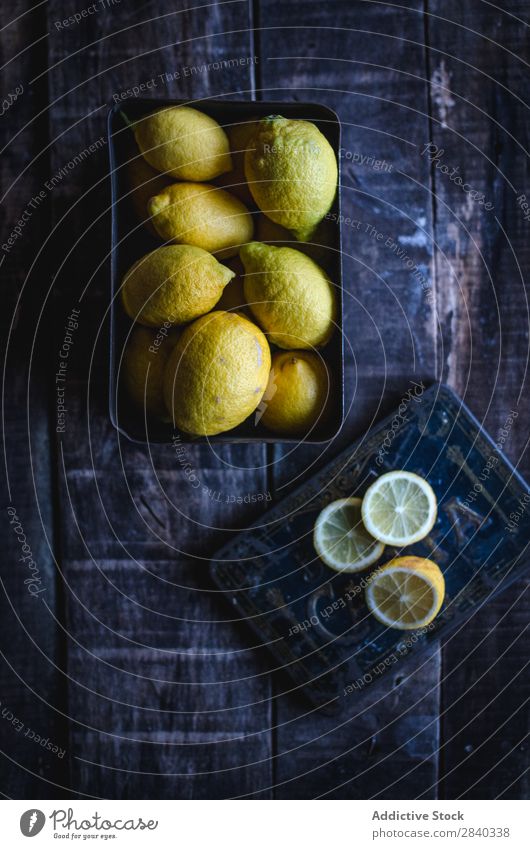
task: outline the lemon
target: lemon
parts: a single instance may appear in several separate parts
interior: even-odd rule
[[[390,545],[399,546],[409,545],[423,539],[432,529],[437,517],[437,502],[435,494],[427,481],[413,473],[405,471],[392,471],[381,476],[369,487],[363,499],[362,508],[363,521],[368,531],[377,539]]]
[[[225,261],[226,265],[233,271],[235,275],[228,283],[224,289],[220,299],[216,306],[217,310],[232,311],[241,311],[251,317],[245,301],[243,281],[244,270],[241,262],[238,257],[234,257]]]
[[[337,500],[326,506],[318,516],[314,527],[313,540],[315,549],[325,564],[338,571],[347,572],[358,572],[377,562],[384,549],[384,545],[370,536],[364,527],[361,515],[361,498],[350,497]]]
[[[323,220],[318,226],[311,237],[313,241],[307,242],[296,242],[292,233],[280,225],[274,222],[264,214],[259,214],[256,219],[255,226],[255,241],[263,242],[277,246],[284,246],[296,248],[324,268],[333,261],[333,255],[329,248],[337,241],[333,229],[336,225],[328,219]]]
[[[338,171],[336,157],[328,141],[313,123],[306,121],[273,116],[261,120],[253,136],[245,154],[245,172],[251,192],[258,207],[272,220],[293,232],[298,240],[307,241],[318,224],[331,208],[337,191]]]
[[[137,217],[154,236],[158,235],[152,225],[147,206],[149,200],[152,196],[161,192],[169,185],[170,180],[152,168],[142,156],[136,155],[129,160],[127,167],[127,172],[130,189],[130,199]]]
[[[243,122],[234,123],[231,127],[227,128],[227,132],[229,137],[231,153],[234,157],[238,154],[244,155],[259,127],[259,118],[255,117]]]
[[[244,421],[257,407],[266,388],[271,362],[269,346],[264,335],[256,325],[239,315],[222,311],[216,311],[202,317],[186,328],[173,350],[166,367],[164,378],[164,397],[174,423],[181,430],[194,435],[212,435],[229,430]]]
[[[133,127],[135,138],[144,157],[152,167],[177,179],[189,181],[208,181],[231,169],[232,165],[227,135],[217,121],[196,109],[185,106],[175,106],[158,110],[136,122]]]
[[[168,413],[163,397],[163,382],[164,370],[170,353],[178,338],[179,331],[175,329],[170,329],[163,334],[150,328],[137,325],[132,330],[129,336],[124,353],[121,368],[121,378],[129,396],[135,405],[145,410],[147,416],[163,419],[168,417]]]
[[[264,242],[278,246],[291,246],[296,243],[292,233],[280,225],[274,222],[263,213],[257,216],[255,228],[257,241]],[[302,245],[301,247],[297,249],[302,249]]]
[[[176,183],[168,187],[149,201],[148,210],[153,219],[155,229],[164,241],[194,245],[212,253],[219,252],[225,257],[235,255],[240,245],[246,243],[252,238],[253,230],[252,218],[247,209],[239,200],[227,192],[208,184]]]
[[[380,622],[387,626],[404,630],[411,630],[425,627],[433,621],[442,606],[445,593],[445,584],[444,577],[438,565],[429,559],[413,556],[406,556],[393,559],[370,577],[366,592],[366,602],[369,609]]]
[[[242,246],[240,253],[246,272],[244,282],[245,298],[261,327],[268,333],[270,341],[284,349],[304,349],[326,345],[332,333],[337,311],[334,289],[324,271],[313,261],[298,250],[285,247],[280,248],[255,242]]]
[[[137,261],[125,275],[121,289],[122,301],[126,312],[134,320],[144,325],[158,327],[167,322],[175,325],[186,323],[206,313],[216,305],[228,281],[234,277],[234,272],[220,263],[207,251],[188,245],[167,245],[154,250]]]
[[[236,124],[226,129],[229,140],[233,166],[232,170],[221,175],[215,180],[215,184],[228,190],[241,200],[247,207],[253,205],[253,198],[246,180],[244,162],[245,152],[253,133],[258,125],[257,120]]]
[[[269,429],[275,432],[287,435],[304,434],[323,417],[329,392],[329,376],[326,368],[320,357],[312,352],[303,351],[277,352],[272,356],[272,365],[268,383],[260,408],[261,414],[258,419]]]

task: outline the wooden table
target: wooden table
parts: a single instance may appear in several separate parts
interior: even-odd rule
[[[267,674],[267,660],[244,625],[230,623],[230,613],[207,581],[207,559],[230,531],[256,518],[264,505],[228,504],[195,492],[169,446],[146,449],[119,439],[109,421],[106,396],[106,320],[109,298],[109,190],[105,122],[108,103],[135,85],[155,96],[318,101],[336,109],[343,125],[342,196],[344,215],[362,225],[344,222],[348,416],[340,436],[326,451],[329,458],[392,408],[414,382],[443,379],[458,391],[495,437],[513,409],[519,414],[503,447],[523,473],[528,473],[528,304],[524,278],[530,265],[528,216],[520,196],[528,193],[528,3],[403,0],[396,5],[376,0],[230,0],[205,4],[106,0],[95,3],[14,0],[6,11],[2,28],[3,96],[13,94],[2,117],[3,245],[20,220],[13,242],[1,251],[4,300],[2,323],[8,341],[3,407],[8,496],[39,574],[38,595],[28,593],[26,561],[12,513],[6,513],[2,584],[1,748],[4,756],[3,794],[17,798],[107,797],[114,798],[416,798],[509,798],[529,795],[524,631],[528,613],[521,582],[472,617],[462,639],[434,650],[428,661],[397,667],[330,719],[286,691],[285,679]],[[213,491],[270,491],[275,501],[324,461],[316,449],[251,446],[190,447],[190,461]],[[57,432],[57,386],[65,385],[64,432]],[[69,343],[65,382],[56,381],[64,340]],[[78,308],[78,327],[66,338],[65,323]],[[409,259],[419,266],[426,283],[412,277]]]

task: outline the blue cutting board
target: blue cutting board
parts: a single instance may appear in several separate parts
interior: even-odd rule
[[[499,449],[516,417],[509,415],[496,445],[460,399],[447,387],[437,384],[421,394],[412,392],[395,412],[219,551],[210,565],[214,582],[227,596],[237,615],[251,626],[274,657],[273,669],[281,669],[293,679],[295,690],[302,690],[314,704],[329,709],[337,700],[366,687],[413,652],[417,652],[458,626],[476,607],[487,602],[520,575],[527,565],[526,547],[530,538],[530,488]],[[312,544],[313,525],[320,509],[337,498],[362,495],[377,476],[392,469],[407,469],[429,480],[436,494],[439,506],[437,522],[428,537],[403,551],[435,560],[445,574],[446,592],[443,608],[432,624],[419,633],[383,627],[369,612],[364,601],[364,585],[372,570],[402,552],[387,546],[378,564],[363,572],[349,575],[333,572],[317,557]]]

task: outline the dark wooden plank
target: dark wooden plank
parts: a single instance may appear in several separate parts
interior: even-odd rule
[[[432,255],[431,210],[428,166],[418,154],[428,135],[428,102],[425,70],[423,2],[403,3],[401,12],[380,3],[284,3],[268,0],[260,5],[260,88],[263,99],[295,99],[327,103],[337,111],[343,126],[342,177],[343,215],[355,223],[343,226],[347,415],[345,427],[326,453],[334,453],[395,406],[412,386],[435,377],[436,324],[432,301],[430,270]],[[305,706],[277,693],[277,732],[276,793],[279,798],[327,796],[338,798],[413,798],[435,784],[437,776],[439,652],[384,677],[361,696],[346,700],[338,718],[304,714]],[[298,483],[323,461],[324,451],[302,447],[290,452],[275,449],[274,490],[279,496]]]
[[[16,0],[6,12],[0,37],[0,53],[3,67],[0,130],[2,199],[0,253],[3,304],[1,324],[4,358],[2,487],[4,492],[2,540],[3,562],[0,613],[2,624],[0,642],[0,750],[2,754],[3,793],[13,798],[51,798],[68,795],[66,771],[69,755],[64,728],[64,679],[59,672],[60,648],[54,621],[58,604],[53,554],[54,540],[53,489],[49,425],[50,375],[48,366],[49,334],[36,323],[49,286],[45,251],[39,253],[48,230],[49,202],[44,184],[48,176],[48,159],[44,147],[46,117],[36,117],[46,104],[46,85],[31,85],[31,79],[45,68],[46,56],[42,40],[46,30],[44,10],[32,10],[32,3]]]
[[[267,797],[270,784],[270,684],[246,629],[229,622],[230,612],[219,602],[206,577],[208,559],[227,528],[247,523],[261,507],[234,504],[226,496],[266,490],[262,447],[224,447],[216,451],[190,446],[186,456],[202,485],[195,490],[172,447],[148,450],[119,440],[108,420],[105,393],[106,352],[96,336],[108,305],[108,269],[104,263],[109,242],[108,217],[97,220],[108,204],[107,186],[97,186],[107,167],[102,154],[89,158],[62,181],[53,196],[53,215],[58,227],[57,266],[61,260],[60,243],[75,248],[60,274],[61,316],[67,315],[87,285],[68,369],[69,410],[64,434],[60,435],[62,532],[69,639],[69,707],[72,720],[73,784],[78,789],[113,798],[217,798],[247,794]],[[199,68],[224,58],[249,58],[248,3],[233,1],[185,11],[187,5],[164,2],[141,7],[122,4],[56,33],[50,40],[51,137],[59,142],[51,155],[56,169],[105,133],[105,102],[134,85],[157,79],[155,96],[196,97],[230,93],[246,96],[252,90],[251,63],[243,62],[224,69]],[[49,27],[75,10],[74,3],[48,3]]]
[[[524,277],[529,262],[528,225],[516,198],[528,190],[527,140],[530,123],[527,102],[528,6],[517,1],[502,4],[442,2],[427,3],[428,56],[433,112],[431,156],[434,182],[437,305],[440,327],[439,366],[442,376],[458,390],[516,465],[528,475],[530,464],[527,451],[529,403],[527,372],[528,354],[528,295]],[[528,797],[528,755],[523,739],[528,730],[528,713],[524,706],[529,694],[528,678],[523,671],[526,660],[524,627],[528,619],[528,600],[523,581],[475,615],[465,630],[465,651],[460,637],[452,640],[444,649],[442,783],[441,791],[446,798],[463,798]],[[461,173],[467,192],[450,177]],[[470,194],[470,190],[483,194],[482,200]]]

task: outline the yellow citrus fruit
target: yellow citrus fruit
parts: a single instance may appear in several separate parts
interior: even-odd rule
[[[121,368],[121,378],[129,396],[135,405],[144,410],[147,415],[160,419],[168,418],[168,413],[163,397],[163,377],[166,364],[172,349],[178,338],[179,333],[178,329],[171,328],[163,332],[138,325],[131,330],[124,353]]]
[[[313,540],[315,549],[325,564],[340,572],[358,572],[377,562],[384,549],[384,545],[373,538],[364,527],[361,515],[361,498],[351,497],[337,500],[326,506],[318,516],[314,527]]]
[[[159,327],[166,322],[176,325],[186,323],[208,312],[217,304],[225,286],[234,276],[234,272],[220,263],[207,251],[188,245],[167,245],[154,250],[137,261],[129,270],[124,278],[121,291],[123,306],[131,319],[147,326]]]
[[[324,418],[326,405],[330,390],[330,382],[328,372],[321,358],[313,352],[301,350],[299,351],[279,352],[273,353],[271,370],[267,387],[260,406],[261,415],[259,419],[267,428],[277,433],[288,435],[303,434]]]
[[[253,133],[258,125],[257,120],[233,125],[232,127],[227,127],[226,130],[229,140],[233,166],[232,170],[221,175],[215,180],[215,184],[227,190],[236,196],[248,207],[253,205],[254,201],[246,179],[244,163],[245,151]]]
[[[404,630],[411,630],[427,626],[434,620],[443,603],[445,592],[445,583],[443,574],[437,564],[429,559],[413,556],[404,556],[393,559],[370,577],[366,592],[366,602],[369,609],[376,618],[386,626]]]
[[[240,256],[245,267],[244,289],[246,300],[258,322],[273,343],[284,349],[306,349],[325,345],[332,334],[337,313],[336,299],[333,287],[323,270],[313,261],[298,250],[286,247],[280,248],[252,241],[240,249]]]
[[[153,226],[164,241],[194,245],[210,252],[226,257],[235,255],[241,245],[252,239],[253,229],[252,218],[247,209],[239,200],[227,192],[209,184],[177,183],[168,187],[149,201],[148,210],[153,219]]]
[[[310,242],[297,242],[292,233],[280,225],[275,223],[264,214],[259,214],[255,221],[255,240],[280,247],[284,246],[296,248],[322,267],[331,264],[333,260],[333,255],[329,248],[337,242],[333,230],[335,225],[332,221],[324,219],[317,227],[312,236]]]
[[[245,154],[245,172],[251,192],[258,207],[272,220],[293,232],[298,240],[307,242],[316,227],[332,206],[337,189],[338,173],[337,162],[333,149],[325,137],[313,123],[307,121],[271,116],[260,121]]]
[[[152,168],[142,156],[134,154],[127,164],[127,171],[130,189],[130,197],[136,216],[147,228],[153,235],[157,236],[149,215],[147,205],[150,198],[164,190],[171,183],[169,179]]]
[[[175,426],[192,435],[212,435],[230,430],[242,422],[256,409],[266,388],[271,362],[269,346],[264,335],[257,326],[240,315],[221,311],[215,311],[199,319],[185,329],[173,350],[166,367],[164,379],[164,397]]]
[[[252,140],[259,126],[259,120],[257,117],[248,121],[235,123],[231,127],[227,128],[230,144],[230,148],[233,155],[240,153],[244,155]]]
[[[432,528],[437,518],[437,500],[430,484],[418,475],[406,471],[400,470],[386,473],[377,478],[365,494],[362,505],[363,520],[366,528],[375,538],[390,545],[399,546],[410,545],[424,538]]]
[[[160,172],[165,173],[176,179],[196,182],[212,180],[220,174],[230,170],[232,166],[227,135],[217,121],[196,109],[185,106],[175,106],[157,110],[136,122],[133,127],[135,137],[142,154],[150,165]]]
[[[256,239],[257,241],[280,246],[296,246],[296,241],[292,233],[285,228],[273,221],[262,213],[257,216],[255,225]],[[297,249],[301,250],[302,246]]]
[[[229,282],[224,289],[220,299],[216,306],[216,310],[233,311],[231,312],[240,311],[247,315],[251,319],[251,314],[247,307],[244,294],[244,287],[243,283],[244,269],[241,262],[238,257],[234,257],[225,261],[226,266],[233,271],[235,275]]]

